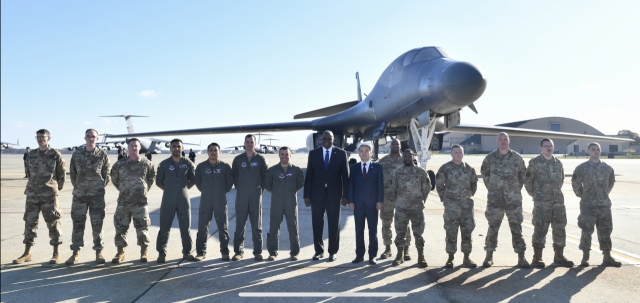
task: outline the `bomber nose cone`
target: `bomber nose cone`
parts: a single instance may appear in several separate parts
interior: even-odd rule
[[[482,95],[486,87],[486,80],[480,71],[476,67],[469,63],[465,62],[455,62],[444,69],[442,79],[442,85],[444,93],[449,100],[461,106],[466,106],[472,103]]]

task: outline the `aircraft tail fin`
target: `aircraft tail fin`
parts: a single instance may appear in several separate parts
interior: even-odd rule
[[[119,115],[101,116],[98,117],[121,117],[125,118],[127,125],[127,129],[128,133],[135,133],[135,132],[132,121],[130,118],[133,117],[148,117],[150,116],[132,115],[126,113],[123,115]]]
[[[316,117],[320,117],[332,115],[341,112],[354,106],[360,102],[356,99],[355,101],[351,101],[331,106],[315,110],[299,114],[294,116],[294,119],[300,119]]]
[[[356,71],[357,88],[357,94],[358,102],[361,102],[362,100],[361,88],[360,84],[359,73],[357,72]]]

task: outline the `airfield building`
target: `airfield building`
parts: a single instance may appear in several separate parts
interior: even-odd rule
[[[535,119],[512,122],[498,125],[499,126],[563,132],[595,135],[606,136],[602,132],[583,122],[574,119],[563,117],[545,117]],[[447,133],[443,139],[443,149],[449,148],[455,144],[461,144],[465,149],[465,153],[487,153],[493,150],[497,149],[496,136],[492,135],[469,134],[459,133]],[[586,154],[588,143],[594,140],[583,140],[553,139],[555,144],[556,154]],[[535,154],[539,153],[539,145],[541,138],[512,136],[510,147],[517,152],[525,154]],[[614,153],[623,153],[630,149],[630,142],[597,141],[600,143],[603,154]]]

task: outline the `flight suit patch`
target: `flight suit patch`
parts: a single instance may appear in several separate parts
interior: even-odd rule
[[[216,173],[221,173],[221,169],[217,168],[219,169],[214,169],[213,172]]]
[[[253,167],[257,167],[258,165],[258,163],[256,162],[252,162],[251,165]]]
[[[246,162],[242,162],[241,165],[241,167],[246,167],[246,165],[247,167]]]
[[[280,173],[279,178],[283,179],[284,177],[285,179],[285,174],[284,173]]]
[[[175,171],[175,167],[172,165],[170,165],[169,170],[173,171],[174,169]]]
[[[181,163],[180,168],[187,168],[187,165],[186,164],[182,164]]]
[[[205,173],[206,172],[208,174],[210,174],[212,172],[211,169],[206,169]]]

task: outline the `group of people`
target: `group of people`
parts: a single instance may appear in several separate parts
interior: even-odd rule
[[[142,262],[148,261],[148,247],[151,242],[148,230],[150,223],[147,195],[154,183],[163,191],[160,209],[160,229],[156,240],[157,262],[165,262],[171,225],[177,214],[184,259],[199,261],[206,259],[210,222],[216,219],[222,260],[241,260],[244,256],[245,224],[250,220],[254,260],[263,261],[262,196],[264,190],[271,192],[270,223],[266,247],[271,261],[278,259],[280,225],[285,217],[289,235],[291,260],[298,260],[300,249],[297,194],[304,185],[304,203],[312,212],[314,254],[312,260],[324,259],[325,250],[323,233],[325,216],[328,224],[328,261],[335,261],[339,250],[341,206],[348,206],[354,213],[356,236],[355,263],[363,262],[367,251],[370,264],[377,264],[378,242],[377,230],[378,216],[382,222],[382,237],[385,248],[379,259],[392,258],[392,239],[398,251],[392,264],[396,266],[411,259],[409,248],[413,234],[420,267],[428,267],[424,252],[424,205],[431,189],[431,181],[426,171],[414,164],[414,153],[409,148],[400,152],[400,141],[393,139],[389,154],[376,163],[372,162],[372,147],[364,143],[357,149],[361,162],[349,165],[347,152],[333,145],[334,135],[330,130],[322,134],[322,146],[309,152],[306,174],[298,167],[290,163],[291,151],[288,147],[280,147],[278,164],[269,167],[265,158],[255,151],[256,137],[250,134],[244,137],[245,152],[235,157],[231,165],[219,160],[220,146],[213,142],[207,147],[208,159],[196,165],[183,156],[184,148],[180,138],[170,141],[171,156],[155,166],[148,159],[139,156],[141,146],[138,139],[130,138],[128,144],[129,154],[111,166],[105,150],[96,147],[99,132],[89,128],[85,133],[86,147],[74,152],[70,165],[70,179],[74,187],[71,211],[73,226],[71,249],[73,253],[65,263],[70,265],[79,262],[79,251],[84,245],[84,232],[88,211],[97,263],[104,263],[102,228],[105,215],[105,188],[110,181],[119,192],[114,218],[116,254],[112,263],[124,262],[129,225],[133,221]],[[554,145],[550,138],[540,141],[541,154],[529,161],[528,168],[519,154],[509,148],[509,137],[505,132],[497,136],[498,149],[488,154],[482,163],[481,174],[488,193],[485,215],[489,226],[485,243],[486,257],[482,266],[492,267],[499,228],[506,213],[512,236],[512,244],[520,267],[545,266],[541,256],[549,226],[553,228],[554,262],[566,267],[574,264],[564,257],[566,214],[561,188],[565,177],[561,161],[553,156]],[[25,251],[14,264],[31,261],[40,211],[47,224],[53,255],[49,263],[61,263],[59,247],[61,240],[59,193],[65,183],[65,164],[59,152],[49,146],[50,132],[42,128],[35,134],[39,147],[26,155],[27,176],[24,244]],[[583,230],[579,247],[583,252],[582,266],[588,266],[592,235],[596,226],[604,265],[621,266],[610,256],[612,223],[610,193],[615,181],[613,168],[600,161],[600,144],[591,142],[588,147],[590,159],[576,168],[572,177],[573,191],[581,198],[578,225]],[[460,228],[464,267],[477,267],[469,256],[472,249],[472,233],[475,227],[473,197],[477,189],[478,178],[474,168],[463,161],[464,149],[455,144],[451,150],[452,160],[441,166],[435,180],[437,193],[444,206],[444,227],[446,234],[447,267],[452,267]],[[522,186],[533,197],[534,255],[530,265],[524,257],[526,246],[522,234]],[[192,253],[190,189],[195,185],[201,193],[195,251],[196,257]],[[227,194],[235,185],[236,191],[235,204],[236,226],[231,257],[229,246],[230,241]],[[365,247],[365,222],[368,228],[369,246]],[[391,228],[392,223],[396,232],[394,241]]]

